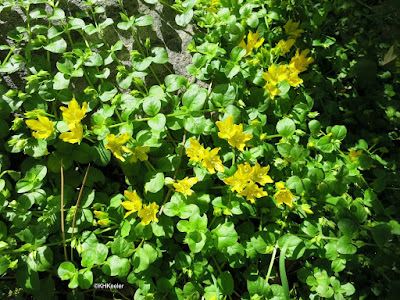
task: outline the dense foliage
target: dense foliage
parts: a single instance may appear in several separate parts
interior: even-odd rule
[[[167,9],[176,11],[175,23],[182,28],[192,23],[196,32],[187,48],[194,58],[186,68],[190,78],[171,72],[167,50],[154,45],[139,29],[153,25],[152,16],[141,14],[130,15],[130,1],[116,1],[119,11],[109,18],[101,0],[83,1],[84,9],[71,14],[64,9],[62,0],[5,0],[0,3],[0,17],[17,10],[24,15],[24,24],[9,31],[0,44],[0,273],[0,298],[142,299],[396,299],[400,288],[399,208],[397,192],[400,188],[398,169],[400,162],[400,89],[400,9],[396,1],[227,0],[143,1],[151,8],[160,3]],[[127,48],[122,41],[110,42],[109,33],[133,36],[135,43],[126,63]],[[18,76],[23,79],[20,85],[10,85],[9,77]]]

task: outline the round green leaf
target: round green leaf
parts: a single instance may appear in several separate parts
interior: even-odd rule
[[[154,97],[146,97],[143,101],[143,109],[145,113],[151,116],[154,116],[160,111],[161,107],[161,102],[158,98]]]
[[[71,279],[74,275],[76,271],[76,269],[73,263],[69,262],[64,262],[62,263],[61,263],[57,271],[58,276],[62,279],[60,280],[67,280]]]
[[[278,122],[276,126],[277,132],[283,136],[284,137],[289,137],[293,135],[296,129],[296,126],[293,120],[288,118],[284,118],[279,121]]]
[[[148,123],[149,127],[157,131],[161,131],[165,126],[166,122],[166,118],[164,114],[160,114],[160,113],[158,114],[149,120],[148,119]]]

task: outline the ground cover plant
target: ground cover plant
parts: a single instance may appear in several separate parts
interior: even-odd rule
[[[187,76],[175,74],[165,47],[157,46],[144,34],[154,21],[150,15],[131,12],[132,1],[117,1],[110,18],[106,1],[84,0],[81,8],[71,13],[63,0],[5,0],[0,3],[0,17],[18,10],[25,23],[3,34],[0,49],[0,285],[1,298],[24,299],[395,299],[400,291],[398,176],[400,108],[399,94],[400,54],[399,10],[396,1],[325,1],[189,0],[183,1],[143,0],[150,10],[161,4],[165,9],[174,12],[174,27],[194,26],[194,35],[186,50],[192,54],[192,63],[186,66]],[[135,43],[131,52],[121,40],[109,39],[113,36],[130,36]],[[9,79],[22,78],[21,84],[11,85]]]

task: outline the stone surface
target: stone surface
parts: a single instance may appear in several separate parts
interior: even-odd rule
[[[192,62],[192,58],[190,54],[186,52],[187,45],[192,40],[193,32],[193,28],[191,24],[185,28],[181,28],[175,24],[175,20],[176,12],[172,9],[161,4],[149,5],[144,2],[135,0],[123,1],[122,2],[128,16],[142,14],[150,15],[154,21],[153,26],[142,27],[138,28],[138,34],[143,44],[147,37],[151,39],[151,47],[163,47],[167,50],[169,58],[169,62],[166,66],[152,64],[155,71],[160,77],[164,77],[172,72],[179,75],[190,77],[190,74],[186,70],[186,66]],[[100,0],[96,4],[105,8],[105,13],[99,16],[99,19],[108,17],[114,19],[114,24],[106,28],[104,35],[108,43],[113,44],[121,39],[126,49],[118,52],[118,56],[123,64],[129,65],[130,55],[131,51],[137,49],[137,46],[131,32],[117,29],[118,22],[122,21],[119,14],[121,11],[117,0]],[[14,8],[13,10],[0,13],[0,44],[13,44],[7,38],[7,33],[18,26],[24,26],[25,17],[22,11]],[[65,12],[67,16],[77,16],[78,13],[86,9],[81,0],[70,0],[68,1],[60,1],[60,6]],[[1,74],[4,83],[10,88],[22,88],[24,85],[24,80],[25,72],[19,72],[10,75]],[[156,82],[150,73],[146,78],[148,84],[152,85]],[[0,51],[0,60],[3,60],[7,54],[7,51]],[[97,38],[94,34],[92,38]]]

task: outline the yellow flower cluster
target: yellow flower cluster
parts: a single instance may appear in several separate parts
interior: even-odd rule
[[[294,39],[298,38],[304,31],[303,29],[299,29],[300,21],[296,22],[293,22],[290,18],[287,23],[283,26],[287,35],[290,37],[288,38]]]
[[[216,171],[223,172],[225,170],[221,160],[219,156],[217,155],[220,149],[219,147],[215,148],[210,151],[206,149],[201,145],[200,145],[198,141],[192,138],[189,138],[191,148],[186,149],[186,153],[190,160],[190,161],[201,162],[203,167],[207,169],[210,174],[216,173]]]
[[[135,163],[139,159],[140,161],[144,161],[148,160],[148,156],[146,153],[150,150],[150,146],[139,146],[135,147],[135,151],[132,151],[129,147],[124,146],[128,141],[131,137],[129,133],[126,132],[118,136],[113,135],[115,134],[107,134],[106,138],[107,140],[107,144],[105,148],[111,151],[115,157],[123,162],[127,161],[123,156],[123,152],[132,155],[130,162]]]
[[[279,206],[284,203],[285,204],[289,206],[291,208],[293,208],[293,201],[292,201],[295,197],[291,192],[290,190],[285,188],[285,183],[283,182],[278,182],[277,184],[276,182],[276,187],[278,190],[274,195],[274,196],[277,200],[277,201],[276,205]]]
[[[294,39],[288,39],[287,41],[281,40],[278,43],[275,48],[271,49],[272,52],[282,56],[289,52],[291,47],[293,46],[296,40]]]
[[[356,161],[358,160],[358,156],[359,158],[362,154],[362,150],[357,150],[357,151],[353,149],[351,149],[349,153],[349,158],[350,156],[351,161]]]
[[[258,186],[257,183],[264,187],[268,183],[273,183],[273,181],[268,174],[269,169],[270,171],[270,166],[261,167],[257,162],[252,168],[248,162],[247,163],[238,165],[238,169],[233,176],[224,179],[224,183],[231,186],[231,191],[236,191],[240,195],[245,196],[251,203],[255,202],[254,198],[260,198],[268,195],[268,193]]]
[[[243,40],[237,45],[245,49],[246,51],[245,57],[251,54],[254,48],[256,48],[256,49],[260,47],[264,41],[264,38],[259,39],[259,33],[257,30],[256,33],[254,33],[250,30],[248,35],[247,38],[247,44],[245,41],[246,36],[244,36]]]
[[[138,216],[142,219],[141,223],[144,227],[152,222],[152,221],[157,222],[159,221],[156,215],[158,211],[159,207],[155,202],[142,206],[142,200],[137,194],[136,189],[132,192],[125,190],[124,194],[127,200],[120,203],[127,211],[124,218],[128,217],[132,213],[138,212]]]
[[[26,123],[29,128],[34,131],[36,131],[31,134],[37,139],[45,139],[49,137],[54,131],[54,127],[53,123],[49,119],[49,118],[39,115],[38,116],[38,120],[26,120]]]
[[[198,178],[197,177],[193,177],[191,178],[185,177],[185,178],[173,184],[173,188],[174,187],[176,191],[189,196],[193,194],[192,193],[191,187],[198,182]]]
[[[268,68],[268,72],[264,72],[262,75],[266,82],[264,87],[270,95],[271,100],[282,91],[276,86],[284,80],[290,84],[290,86],[296,87],[304,81],[298,77],[299,73],[306,71],[308,66],[315,60],[311,57],[306,57],[310,52],[309,48],[301,52],[297,48],[295,56],[291,60],[289,64],[284,64],[277,67],[273,64]],[[284,26],[285,32],[289,37],[288,41],[280,40],[276,47],[270,51],[279,55],[283,55],[289,52],[291,47],[294,45],[296,38],[298,38],[304,30],[298,28],[301,22],[294,22],[290,19]]]
[[[223,139],[227,139],[229,144],[233,147],[238,149],[243,152],[246,142],[252,139],[253,135],[245,133],[243,133],[243,124],[238,124],[240,125],[233,124],[233,116],[229,116],[225,121],[226,122],[217,121],[216,124],[219,129],[218,136]]]
[[[271,99],[272,99],[281,92],[277,85],[285,79],[291,86],[296,87],[304,81],[298,77],[299,74],[307,69],[308,65],[314,61],[313,58],[307,56],[310,51],[309,49],[303,50],[300,54],[298,48],[295,55],[291,60],[289,64],[284,64],[277,67],[273,64],[268,68],[268,72],[261,74],[266,81],[264,88],[269,92]]]
[[[85,101],[82,105],[82,108],[80,108],[78,103],[74,98],[68,103],[68,107],[59,107],[62,112],[63,118],[67,123],[68,127],[70,130],[69,132],[65,132],[60,134],[59,138],[66,142],[74,144],[75,143],[80,143],[83,137],[83,128],[80,122],[84,117],[87,110],[87,104]]]

